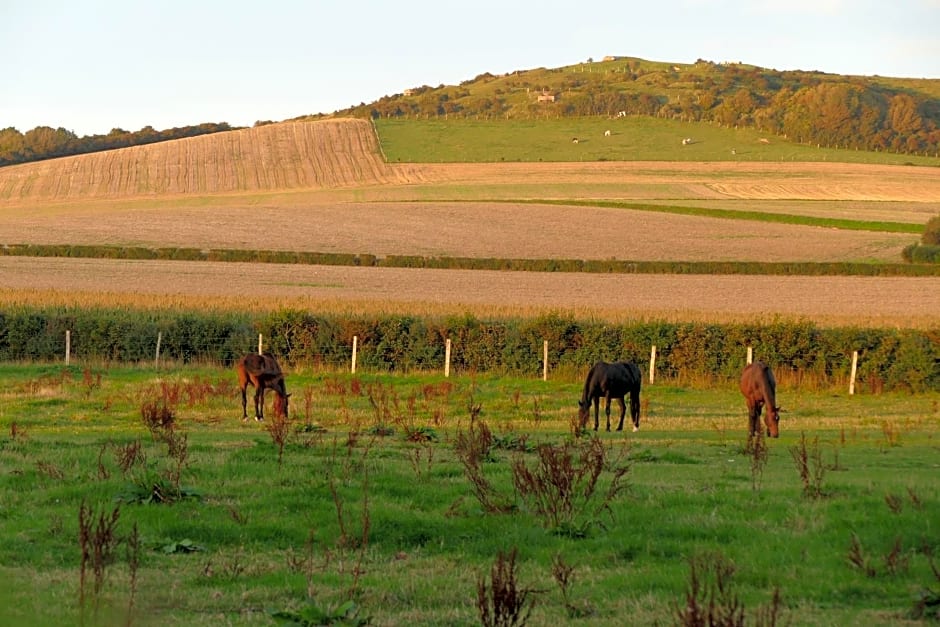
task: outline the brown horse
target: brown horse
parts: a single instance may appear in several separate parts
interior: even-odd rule
[[[588,372],[579,406],[579,418],[581,426],[586,426],[590,413],[590,405],[594,404],[594,430],[597,431],[599,426],[599,406],[601,396],[606,400],[605,410],[607,421],[606,430],[610,432],[610,407],[612,399],[617,399],[620,406],[620,418],[617,430],[622,432],[626,409],[625,395],[630,394],[631,417],[633,424],[633,431],[638,431],[640,422],[640,404],[639,399],[642,376],[637,365],[631,362],[623,362],[607,363],[599,360]]]
[[[768,406],[764,420],[767,428],[767,437],[779,437],[779,413],[780,409],[776,404],[776,384],[774,376],[769,366],[760,361],[756,361],[744,368],[740,382],[740,390],[746,399],[749,415],[749,434],[756,435],[759,431],[759,421],[764,405]]]
[[[288,399],[289,395],[286,390],[284,375],[278,363],[270,353],[262,354],[248,354],[239,360],[236,366],[241,392],[243,411],[243,420],[247,420],[247,400],[246,389],[249,384],[255,387],[254,403],[255,407],[255,416],[257,421],[263,421],[264,391],[271,388],[276,394],[274,408],[276,416],[288,418]]]

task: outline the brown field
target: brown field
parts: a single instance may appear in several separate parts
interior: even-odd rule
[[[824,325],[929,327],[937,325],[940,308],[940,278],[837,277],[692,275],[617,275],[564,273],[480,271],[204,262],[0,257],[0,273],[3,277],[0,302],[182,308],[231,308],[259,310],[288,307],[319,311],[413,313],[444,315],[512,316],[557,313],[618,321],[629,319],[719,321],[791,319],[812,320]]]
[[[0,169],[0,243],[97,244],[456,256],[657,260],[893,261],[916,236],[782,225],[578,206],[493,202],[504,199],[608,199],[918,223],[940,212],[940,174],[929,168],[821,163],[620,163],[384,164],[370,123],[350,119],[276,125]],[[254,307],[260,295],[271,296],[268,302],[312,307],[509,313],[564,310],[588,316],[717,319],[753,316],[807,318],[830,324],[936,325],[940,319],[940,281],[933,279],[830,277],[610,276],[93,260],[0,258],[0,302],[137,302],[146,293],[148,302],[193,306]]]

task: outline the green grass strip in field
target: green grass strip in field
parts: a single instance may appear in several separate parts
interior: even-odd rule
[[[656,205],[652,204],[593,200],[493,200],[492,202],[587,206],[592,207],[614,208],[724,219],[756,221],[847,230],[921,234],[924,225],[884,221],[855,220],[755,211],[721,209],[681,206]]]

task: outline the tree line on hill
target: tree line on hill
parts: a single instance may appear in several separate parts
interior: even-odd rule
[[[39,126],[23,133],[12,127],[0,129],[0,166],[15,164],[139,145],[202,135],[231,130],[231,126],[226,123],[204,123],[199,125],[174,128],[158,131],[149,125],[133,133],[116,127],[106,135],[94,135],[79,137],[73,132],[61,127],[54,129],[48,126]]]
[[[702,60],[684,67],[630,61],[599,64],[596,71],[587,72],[575,66],[561,69],[521,72],[500,76],[483,74],[458,86],[421,87],[336,113],[364,117],[459,117],[493,119],[534,119],[547,117],[640,115],[715,123],[731,127],[751,127],[798,142],[836,147],[915,154],[937,154],[940,149],[940,99],[911,87],[914,81],[845,76],[803,71],[780,71],[739,64],[718,64]]]

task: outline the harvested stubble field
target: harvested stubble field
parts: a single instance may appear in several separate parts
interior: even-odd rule
[[[918,223],[940,212],[940,176],[930,168],[826,163],[677,163],[641,162],[445,164],[385,164],[370,124],[357,119],[271,125],[160,144],[0,169],[0,243],[14,243],[257,249],[426,256],[656,260],[817,261],[895,261],[916,236],[676,215],[575,205],[581,199],[657,202],[853,218]],[[649,316],[716,318],[754,315],[798,317],[837,323],[935,324],[940,308],[938,279],[871,279],[828,277],[612,276],[419,270],[59,259],[52,260],[0,258],[0,282],[4,303],[17,298],[114,298],[128,300],[141,292],[191,304],[256,300],[262,293],[277,303],[300,303],[309,307],[452,308],[480,311],[575,310],[606,317]],[[520,199],[571,200],[571,205],[528,204]]]
[[[394,312],[440,315],[474,312],[480,315],[511,316],[561,312],[616,321],[630,318],[676,320],[729,321],[788,319],[808,319],[824,325],[900,326],[925,328],[936,326],[940,303],[940,278],[909,277],[680,275],[636,275],[456,270],[206,262],[0,257],[4,291],[0,291],[0,301],[58,304],[86,303],[121,306],[206,306],[245,309],[292,307],[312,310]]]

